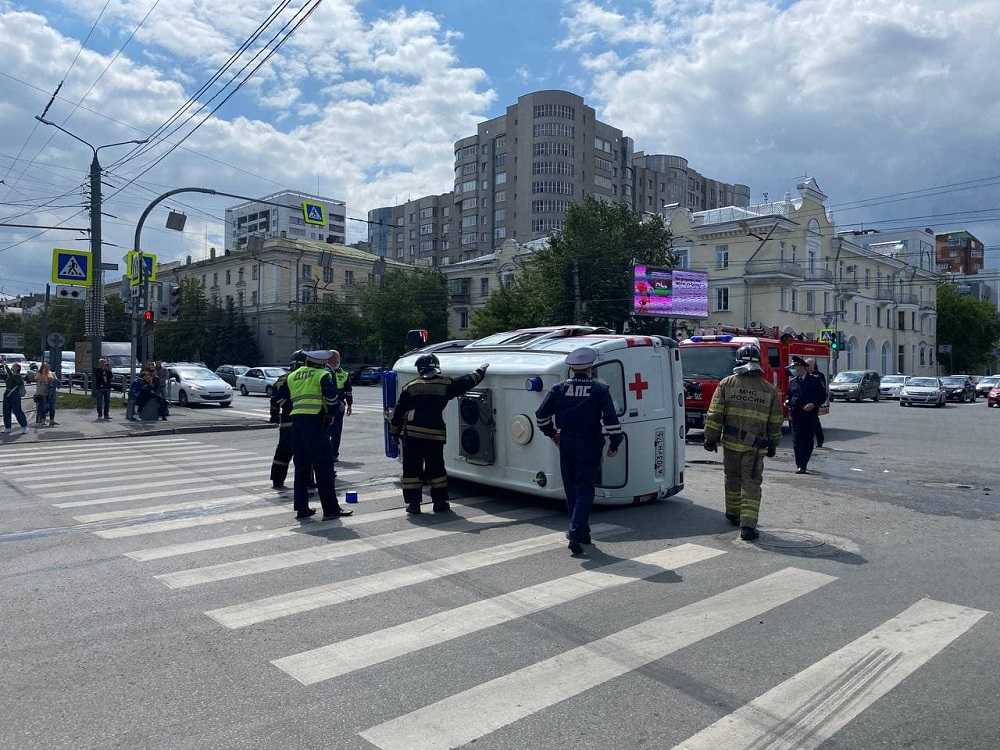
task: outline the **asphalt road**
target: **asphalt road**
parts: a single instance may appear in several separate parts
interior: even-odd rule
[[[455,483],[456,517],[405,518],[395,483],[399,465],[383,458],[378,390],[358,389],[340,466],[342,484],[353,483],[361,499],[353,522],[295,524],[288,497],[270,491],[267,475],[276,432],[256,431],[0,447],[0,675],[1,746],[20,750],[68,748],[592,748],[613,749],[852,748],[995,749],[1000,732],[999,611],[1000,509],[995,491],[1000,412],[979,404],[902,410],[893,402],[836,405],[824,422],[828,447],[815,453],[812,476],[794,476],[789,441],[766,467],[760,543],[741,543],[723,518],[720,457],[689,444],[685,492],[669,501],[596,512],[593,523],[610,524],[586,559],[571,559],[560,536],[566,522],[558,507],[528,498]],[[267,414],[264,398],[239,399],[228,411]]]

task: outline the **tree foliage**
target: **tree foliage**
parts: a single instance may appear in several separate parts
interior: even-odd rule
[[[652,333],[668,331],[666,322],[632,317],[633,264],[669,267],[673,264],[669,230],[660,216],[645,217],[620,203],[610,204],[588,198],[581,203],[572,204],[566,214],[564,229],[553,236],[548,247],[540,250],[533,255],[510,289],[499,291],[472,317],[473,334],[478,336],[518,327],[576,323],[604,326],[623,332],[626,322],[630,330]]]
[[[952,373],[972,373],[981,368],[991,357],[993,349],[1000,344],[1000,319],[995,308],[988,302],[960,294],[956,286],[947,283],[938,287],[937,300],[937,344],[951,344],[953,353],[939,358],[942,363],[946,363]]]
[[[404,351],[406,334],[410,329],[423,328],[428,330],[432,341],[442,341],[448,337],[448,292],[446,279],[442,274],[429,270],[399,271],[386,272],[381,286],[371,285],[361,288],[360,305],[365,332],[365,348],[380,364],[391,365]]]
[[[366,332],[357,306],[339,298],[333,294],[326,294],[321,300],[304,306],[301,310],[293,315],[293,320],[301,327],[303,340],[309,342],[310,347],[337,349],[345,360],[353,361],[367,359],[364,351]]]

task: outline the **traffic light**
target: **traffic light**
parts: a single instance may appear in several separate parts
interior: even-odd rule
[[[177,284],[170,284],[168,289],[167,308],[166,316],[170,320],[179,320],[181,300],[181,287]]]
[[[830,343],[832,351],[839,351],[839,331],[833,337]]]
[[[153,310],[150,309],[143,311],[142,315],[144,334],[151,334],[154,326],[155,318]]]

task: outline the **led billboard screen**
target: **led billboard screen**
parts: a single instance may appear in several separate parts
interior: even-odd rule
[[[708,307],[708,279],[706,273],[635,265],[634,270],[634,313],[638,315],[683,318],[707,318],[709,314]]]

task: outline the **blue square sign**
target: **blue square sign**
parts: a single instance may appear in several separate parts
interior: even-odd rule
[[[83,286],[89,286],[92,282],[92,265],[90,252],[85,250],[53,248],[51,281],[57,284]]]

